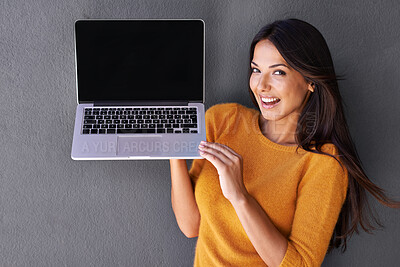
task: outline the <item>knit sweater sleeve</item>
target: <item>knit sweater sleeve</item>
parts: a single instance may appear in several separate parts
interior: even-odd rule
[[[288,238],[288,247],[283,260],[280,265],[281,267],[292,266],[320,266],[322,263],[328,248],[329,243],[341,209],[346,197],[348,182],[348,174],[346,168],[342,169],[340,165],[334,158],[324,155],[313,155],[313,159],[310,160],[309,165],[303,177],[298,186],[296,208],[293,222],[291,232]],[[335,154],[335,147],[332,151],[325,151],[331,154]]]
[[[218,138],[230,130],[234,120],[234,115],[237,111],[238,104],[234,103],[224,103],[220,104],[217,104],[209,108],[205,113],[206,136],[207,142],[217,142]],[[189,175],[193,183],[195,184],[198,178],[206,160],[204,159],[194,159],[192,163],[191,167],[189,171]]]

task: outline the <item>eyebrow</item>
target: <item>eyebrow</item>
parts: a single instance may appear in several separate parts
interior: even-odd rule
[[[271,68],[273,68],[279,66],[283,66],[289,69],[289,67],[284,64],[280,63],[279,64],[275,64],[268,67]],[[259,67],[256,63],[252,61],[251,63],[258,67]]]

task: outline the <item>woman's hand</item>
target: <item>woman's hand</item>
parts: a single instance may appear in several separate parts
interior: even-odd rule
[[[200,155],[213,164],[217,170],[219,177],[220,184],[224,197],[228,199],[232,203],[242,200],[248,196],[248,193],[244,185],[243,180],[243,162],[242,157],[233,150],[227,146],[222,144],[202,141],[199,146]]]

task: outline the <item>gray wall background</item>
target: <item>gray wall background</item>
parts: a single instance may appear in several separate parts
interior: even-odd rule
[[[170,173],[168,161],[73,161],[70,157],[76,102],[73,32],[74,20],[81,18],[202,18],[206,24],[206,107],[223,102],[236,102],[253,107],[247,92],[248,49],[251,39],[262,26],[277,19],[295,17],[308,21],[320,30],[328,42],[338,74],[344,75],[347,79],[340,82],[340,88],[347,107],[346,112],[351,131],[367,173],[376,184],[388,190],[389,194],[398,198],[400,190],[399,138],[400,128],[399,84],[400,40],[400,3],[396,1],[225,1],[169,1],[139,0],[135,1],[51,0],[21,1],[1,0],[0,5],[0,134],[0,266],[192,266],[196,239],[185,238],[177,226],[170,203]],[[386,228],[371,235],[364,232],[350,239],[347,252],[343,255],[336,252],[326,256],[323,266],[400,266],[400,212],[383,206],[371,200]]]

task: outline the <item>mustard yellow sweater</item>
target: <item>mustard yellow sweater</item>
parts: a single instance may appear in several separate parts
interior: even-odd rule
[[[229,146],[243,157],[243,179],[248,192],[256,199],[276,227],[288,240],[288,248],[280,266],[320,266],[325,256],[337,219],[346,196],[348,181],[347,169],[342,170],[338,162],[330,156],[316,154],[299,149],[297,154],[295,146],[285,146],[274,143],[261,134],[258,121],[260,112],[235,103],[225,103],[212,106],[206,112],[207,141],[221,143]],[[211,163],[204,159],[194,159],[189,174],[195,186],[195,196],[201,217],[200,226],[195,255],[194,266],[266,266],[257,253],[245,232],[232,205],[223,195],[219,183],[217,171]],[[334,155],[338,154],[337,148],[332,144],[323,145],[323,151]]]

